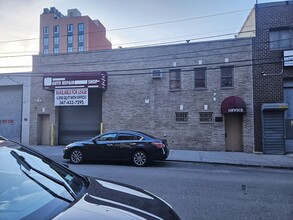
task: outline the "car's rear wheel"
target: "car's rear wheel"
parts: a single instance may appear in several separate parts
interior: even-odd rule
[[[148,162],[148,158],[147,154],[143,151],[137,151],[133,153],[132,158],[132,163],[136,166],[141,166],[139,167],[146,166]]]
[[[73,149],[71,152],[70,157],[71,162],[77,164],[82,162],[84,158],[83,157],[83,152],[81,150],[77,149]]]

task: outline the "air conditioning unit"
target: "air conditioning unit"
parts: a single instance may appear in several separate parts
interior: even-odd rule
[[[162,77],[162,71],[159,69],[155,69],[157,70],[152,70],[152,78],[155,79],[161,79]]]

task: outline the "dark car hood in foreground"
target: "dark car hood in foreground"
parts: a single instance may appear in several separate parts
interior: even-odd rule
[[[90,178],[90,185],[85,195],[68,209],[54,218],[55,219],[101,219],[105,220],[114,219],[123,219],[127,220],[136,219],[165,219],[163,220],[172,219],[180,219],[170,206],[157,197],[143,190],[135,188],[125,185],[107,181]]]

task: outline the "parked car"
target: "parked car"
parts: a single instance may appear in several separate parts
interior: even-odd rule
[[[95,178],[82,176],[55,162],[29,147],[27,147],[0,137],[0,220],[13,219],[101,219],[105,220],[110,219],[175,219],[180,219],[173,209],[166,202],[154,195],[141,189],[118,183]]]
[[[165,160],[169,154],[169,150],[167,144],[167,140],[164,140],[153,137],[152,136],[141,132],[131,131],[112,131],[97,136],[91,139],[82,141],[75,142],[68,145],[64,148],[64,153],[63,158],[70,159],[72,163],[78,164],[86,160],[110,160],[131,161],[136,166],[144,166],[151,162],[155,160]]]

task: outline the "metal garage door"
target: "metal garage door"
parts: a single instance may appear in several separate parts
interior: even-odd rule
[[[16,140],[16,141],[20,142],[21,138],[21,127],[22,105],[22,86],[0,86],[0,135],[1,135],[12,140]]]
[[[263,127],[262,125],[263,133],[263,149],[264,153],[271,154],[284,154],[285,152],[285,134],[284,115],[284,111],[289,107],[285,104],[279,104],[275,103],[277,104],[263,104],[262,109],[262,119]]]
[[[92,138],[93,137],[99,134],[101,120],[102,104],[102,91],[98,89],[89,89],[89,99],[88,106],[65,106],[59,107],[59,144],[63,144],[62,145],[70,143],[74,141]]]

